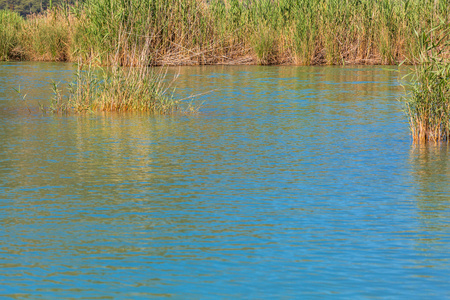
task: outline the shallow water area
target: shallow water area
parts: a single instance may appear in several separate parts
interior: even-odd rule
[[[74,69],[71,64],[47,63],[0,63],[0,256],[0,297],[8,299],[97,299],[101,297],[119,299],[173,298],[178,299],[325,299],[369,299],[378,298],[411,299],[449,299],[450,192],[449,145],[412,146],[407,122],[398,98],[403,93],[398,81],[401,76],[391,67],[293,67],[227,66],[169,68],[169,73],[180,73],[176,83],[175,98],[212,91],[197,97],[196,103],[203,103],[199,114],[160,116],[138,113],[119,114],[43,115],[35,107],[51,97],[50,80],[69,82]],[[19,85],[28,98],[24,103],[13,90]]]

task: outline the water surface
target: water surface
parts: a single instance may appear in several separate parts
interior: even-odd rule
[[[33,108],[50,98],[50,80],[68,82],[74,68],[69,64],[37,63],[0,63],[0,297],[7,299],[139,299],[170,297],[176,299],[440,299],[449,298],[450,190],[449,147],[445,145],[415,146],[411,144],[407,123],[397,99],[402,93],[397,72],[380,67],[266,67],[250,66],[186,67],[169,71],[180,72],[176,85],[175,97],[214,91],[196,98],[197,103],[204,102],[198,116],[151,116],[147,114],[96,114],[76,116],[43,115]],[[28,101],[25,105],[11,88],[20,86]]]

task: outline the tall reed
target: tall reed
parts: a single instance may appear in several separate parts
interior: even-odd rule
[[[424,143],[430,141],[450,141],[450,60],[443,58],[448,56],[450,49],[447,39],[450,30],[449,25],[445,23],[429,31],[421,33],[417,33],[417,37],[420,47],[420,53],[416,59],[420,63],[415,65],[410,75],[411,82],[407,87],[410,91],[408,95],[404,98],[406,108],[406,112],[410,122],[411,134],[415,143]],[[437,30],[443,27],[442,31]],[[441,55],[446,52],[447,55]]]
[[[27,60],[42,61],[67,61],[71,59],[70,47],[71,39],[70,22],[64,14],[62,9],[54,9],[46,11],[44,14],[36,15],[28,15],[21,34],[21,48]]]
[[[148,56],[149,44],[144,44],[143,49],[134,48],[134,54],[139,55],[140,59],[130,62],[130,66],[123,67],[122,47],[128,47],[128,37],[126,29],[118,35],[122,38],[115,42],[116,55],[110,58],[110,67],[99,67],[98,63],[78,61],[74,81],[70,84],[68,96],[64,97],[57,85],[53,85],[54,96],[50,105],[46,110],[56,113],[73,113],[103,111],[146,111],[158,114],[166,114],[182,110],[191,112],[195,110],[191,105],[181,107],[180,101],[174,99],[170,93],[170,84],[165,81],[165,72],[155,72],[149,65]]]
[[[110,64],[111,58],[116,56],[114,45],[120,34],[128,34],[128,47],[122,48],[120,55],[125,66],[138,59],[130,49],[136,45],[142,48],[146,43],[150,44],[149,60],[152,65],[232,64],[239,63],[283,64],[395,64],[407,58],[418,57],[419,45],[414,36],[414,29],[420,32],[430,30],[441,20],[448,21],[450,13],[450,0],[411,0],[403,1],[381,0],[377,1],[367,0],[199,0],[87,0],[82,4],[70,7],[56,7],[44,15],[29,17],[24,21],[26,29],[15,29],[26,32],[18,42],[21,49],[26,49],[28,59],[61,60],[77,61],[80,57],[84,60],[98,59],[103,64]]]
[[[22,17],[16,13],[10,11],[0,10],[0,60],[7,60],[15,58],[21,58],[21,54],[17,47],[20,43],[20,39],[19,35],[21,34],[24,21]]]

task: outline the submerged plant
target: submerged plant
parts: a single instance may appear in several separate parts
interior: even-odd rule
[[[414,66],[413,70],[409,75],[412,83],[407,86],[410,90],[408,94],[404,99],[406,113],[409,119],[412,137],[414,142],[423,143],[429,141],[450,141],[450,61],[443,58],[443,53],[449,50],[449,45],[446,41],[448,36],[449,30],[448,25],[441,25],[431,30],[420,34],[416,32],[421,49],[419,56],[415,59],[420,63]],[[446,27],[438,37],[434,36],[436,30],[443,26]]]

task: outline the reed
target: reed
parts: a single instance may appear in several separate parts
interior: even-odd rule
[[[179,101],[175,100],[168,92],[167,87],[163,85],[164,79],[164,73],[156,73],[148,67],[122,67],[116,66],[105,69],[98,69],[90,65],[85,69],[79,68],[75,76],[77,82],[72,85],[67,104],[69,106],[61,106],[61,112],[71,111],[76,112],[111,111],[146,111],[157,114],[166,114],[173,113],[180,109]]]
[[[111,64],[111,58],[116,56],[115,44],[120,34],[129,34],[128,47],[123,47],[120,54],[124,65],[130,65],[138,59],[131,50],[136,45],[142,48],[147,43],[151,44],[149,55],[150,65],[231,64],[236,63],[273,64],[394,64],[418,56],[420,46],[414,36],[414,30],[421,32],[431,30],[441,19],[448,22],[450,14],[450,0],[413,0],[403,1],[381,0],[316,0],[175,0],[171,1],[157,0],[87,0],[81,5],[66,7],[56,7],[42,15],[29,17],[23,21],[25,25],[14,30],[22,31],[18,42],[19,48],[27,50],[24,59],[55,60],[98,60],[105,65]],[[411,59],[411,63],[419,63]]]
[[[139,51],[140,58],[127,67],[120,66],[123,62],[121,48],[127,45],[127,36],[121,33],[121,38],[116,44],[116,56],[110,58],[110,67],[99,67],[98,62],[88,61],[90,62],[78,61],[74,81],[70,84],[68,95],[64,97],[57,84],[53,84],[54,96],[49,107],[44,110],[56,113],[76,113],[102,111],[145,111],[157,114],[168,114],[176,112],[196,112],[197,108],[189,104],[182,106],[180,100],[175,100],[170,92],[171,83],[167,83],[165,71],[155,72],[149,65],[148,57],[149,43]]]
[[[155,72],[147,67],[115,67],[103,68],[95,67],[91,63],[87,65],[80,62],[74,77],[74,82],[70,84],[68,96],[64,96],[58,85],[53,84],[54,96],[49,106],[42,109],[48,111],[55,113],[77,113],[103,111],[118,111],[122,112],[127,111],[144,111],[156,114],[169,114],[177,112],[195,112],[198,110],[192,106],[188,106],[184,108],[180,105],[180,101],[174,99],[169,91],[168,85],[164,85],[165,79],[165,73],[161,73]]]
[[[20,40],[19,36],[22,31],[22,28],[24,24],[23,18],[19,15],[17,13],[3,10],[0,10],[0,60],[7,60],[17,58],[21,59],[21,54],[17,47],[18,47]]]
[[[417,37],[420,47],[420,52],[418,57],[416,58],[420,63],[414,66],[413,70],[409,75],[411,83],[407,87],[409,91],[408,95],[403,99],[405,103],[406,112],[410,122],[411,134],[415,143],[425,143],[431,141],[450,141],[450,60],[442,58],[449,56],[441,54],[450,51],[447,39],[449,32],[449,26],[444,24],[429,31],[421,33],[417,33]],[[444,30],[438,31],[441,26]]]
[[[70,49],[71,39],[70,22],[66,19],[62,9],[47,10],[44,14],[36,15],[29,15],[22,29],[21,36],[21,48],[24,55],[25,59],[36,61],[69,61],[71,57]]]

